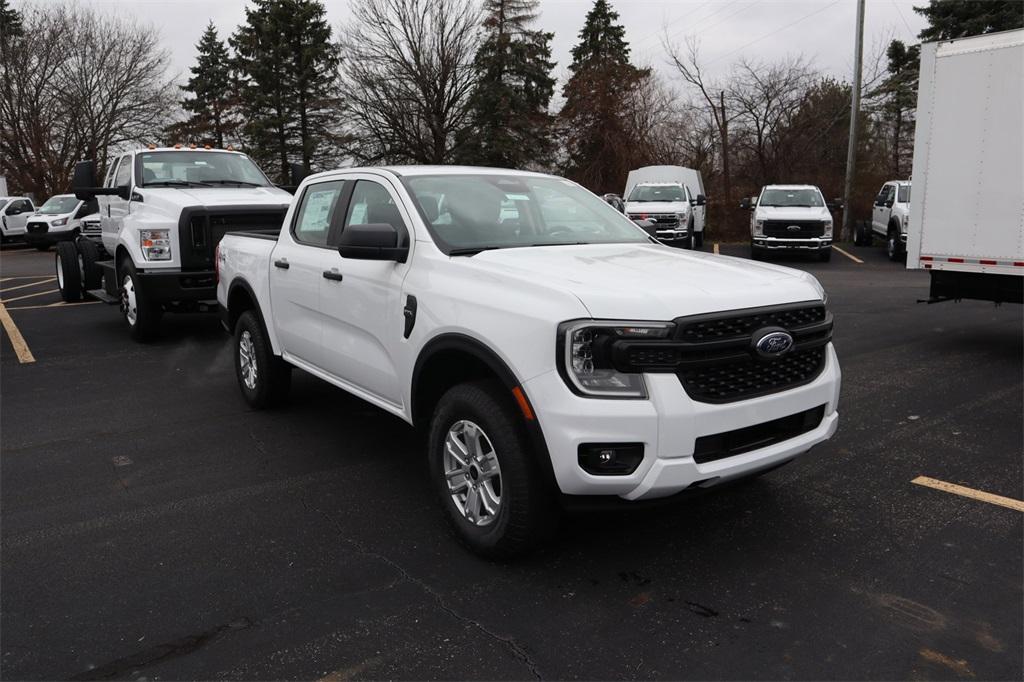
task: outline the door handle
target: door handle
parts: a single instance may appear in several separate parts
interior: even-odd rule
[[[322,275],[326,279],[334,281],[343,281],[343,274],[334,270],[329,270],[327,271],[323,271]]]
[[[279,259],[274,261],[274,266],[278,268],[285,269],[289,269],[290,265],[287,260],[283,259]]]

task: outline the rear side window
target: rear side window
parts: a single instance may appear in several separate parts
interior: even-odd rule
[[[296,240],[303,243],[316,246],[326,246],[333,216],[344,186],[344,181],[339,180],[311,185],[304,191],[293,230]]]

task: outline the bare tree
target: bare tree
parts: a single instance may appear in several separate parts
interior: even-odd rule
[[[678,45],[669,44],[667,36],[663,40],[663,46],[669,57],[669,62],[676,70],[684,82],[696,88],[711,114],[721,147],[721,169],[723,194],[722,201],[725,206],[731,206],[732,186],[730,170],[730,139],[729,126],[736,113],[731,108],[726,106],[726,91],[707,80],[700,65],[699,54],[699,44],[695,38],[687,38],[685,50]]]
[[[156,138],[173,104],[171,83],[165,76],[168,55],[160,49],[156,30],[85,8],[49,4],[27,6],[22,13],[23,35],[4,41],[0,81],[0,169],[19,190],[41,197],[67,190],[75,161],[94,157],[104,167],[108,150],[126,143]]]
[[[449,163],[458,156],[462,133],[471,122],[470,97],[476,78],[472,63],[478,43],[479,9],[469,0],[356,0],[351,8],[353,18],[342,30],[342,59],[345,88],[345,110],[356,141],[352,154],[363,162]]]

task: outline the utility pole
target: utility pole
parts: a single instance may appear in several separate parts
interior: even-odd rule
[[[856,166],[856,157],[860,100],[861,96],[863,37],[865,10],[865,0],[857,0],[857,19],[854,61],[854,73],[849,130],[849,137],[844,188],[842,231],[839,235],[841,239],[850,239],[852,231],[851,203]]]

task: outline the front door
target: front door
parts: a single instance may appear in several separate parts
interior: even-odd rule
[[[402,284],[408,269],[406,263],[341,258],[335,251],[330,272],[336,273],[335,277],[322,279],[320,284],[324,329],[323,367],[338,378],[396,406],[402,405],[402,393],[393,353],[402,343],[404,324]],[[364,174],[352,175],[355,182],[341,231],[354,224],[389,223],[395,227],[404,243],[410,243],[411,220],[394,187],[385,178]]]
[[[895,187],[890,184],[885,184],[877,196],[873,210],[873,216],[872,220],[873,230],[877,233],[886,234],[887,232],[892,203]]]
[[[33,211],[31,203],[27,200],[23,199],[17,199],[8,203],[4,210],[3,221],[3,231],[4,235],[24,234],[26,230],[26,224],[28,217]]]
[[[320,311],[320,285],[324,273],[341,258],[327,242],[337,207],[341,204],[345,183],[341,179],[307,185],[300,198],[298,207],[287,230],[283,229],[269,262],[271,302],[277,335],[284,353],[313,366],[319,366],[323,327]]]

